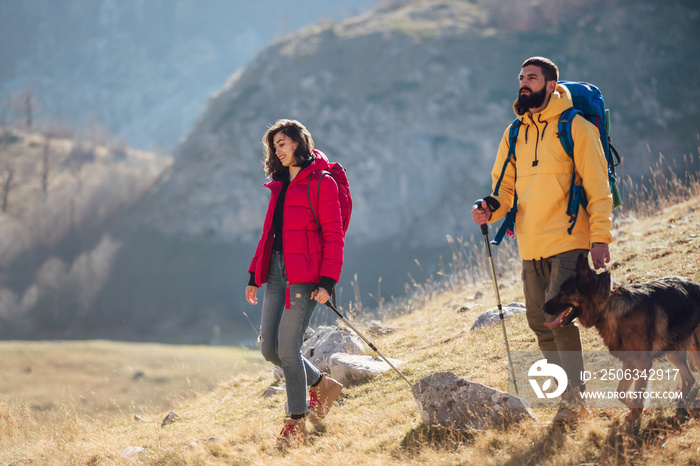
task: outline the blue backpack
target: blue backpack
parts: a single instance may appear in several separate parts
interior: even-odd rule
[[[562,113],[558,123],[557,134],[565,151],[573,161],[574,155],[574,144],[571,133],[571,126],[573,118],[577,115],[581,115],[598,128],[602,145],[608,165],[608,177],[613,198],[613,208],[621,206],[621,197],[616,182],[615,168],[620,162],[620,157],[617,151],[612,145],[609,134],[610,114],[606,108],[602,94],[597,86],[583,82],[558,81],[567,87],[572,97],[573,106]],[[566,214],[570,216],[570,226],[566,231],[571,234],[577,219],[580,205],[586,208],[588,203],[583,187],[575,185],[575,168],[572,172],[570,191]],[[511,126],[509,132],[509,150],[501,174],[494,190],[494,194],[498,195],[501,183],[510,160],[515,157],[515,150],[520,124],[520,120],[516,117]],[[516,192],[513,206],[506,216],[491,244],[499,245],[506,233],[513,236],[515,231],[515,217],[518,201]]]

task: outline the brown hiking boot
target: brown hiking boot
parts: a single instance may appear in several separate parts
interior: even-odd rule
[[[551,422],[555,425],[564,425],[578,422],[582,416],[586,413],[586,400],[581,394],[581,385],[573,387],[569,387],[563,394],[559,409]]]
[[[285,418],[285,424],[276,441],[275,448],[279,450],[282,450],[289,447],[294,447],[306,444],[308,438],[304,418],[297,419]]]
[[[323,374],[321,379],[317,385],[309,389],[309,395],[310,399],[309,408],[309,421],[315,425],[325,418],[332,405],[343,389],[343,385],[327,375]]]

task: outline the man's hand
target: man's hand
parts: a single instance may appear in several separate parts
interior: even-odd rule
[[[312,291],[311,295],[311,299],[315,300],[321,304],[325,304],[330,299],[330,295],[329,293],[325,288],[321,287],[317,287]]]
[[[594,268],[597,269],[605,267],[610,261],[610,257],[609,246],[604,243],[593,243],[591,250],[591,256]]]
[[[473,220],[477,225],[484,225],[490,220],[492,213],[486,201],[482,199],[480,203],[475,203],[472,208],[471,212]]]

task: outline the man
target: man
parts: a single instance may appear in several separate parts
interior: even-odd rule
[[[566,87],[558,83],[558,68],[550,59],[534,56],[523,63],[519,77],[519,95],[513,106],[520,124],[514,156],[506,166],[498,193],[477,201],[472,209],[472,217],[477,225],[500,220],[510,209],[517,192],[518,206],[515,221],[519,252],[523,266],[523,282],[528,323],[536,335],[540,349],[547,360],[564,368],[568,377],[568,386],[562,397],[560,408],[553,421],[558,424],[577,420],[586,406],[581,396],[583,363],[579,330],[576,325],[561,326],[551,329],[543,325],[556,317],[545,313],[540,306],[557,294],[562,283],[573,274],[579,253],[590,254],[594,267],[601,268],[610,261],[609,245],[612,241],[612,198],[607,175],[607,164],[597,128],[581,116],[573,118],[571,131],[574,143],[574,159],[567,155],[557,135],[557,126],[561,112],[573,106],[571,96]],[[577,220],[570,232],[570,216],[566,214],[572,175],[575,169],[575,185],[583,187],[588,200],[588,207],[580,209]],[[501,140],[492,174],[494,189],[501,175],[509,150],[509,127]]]

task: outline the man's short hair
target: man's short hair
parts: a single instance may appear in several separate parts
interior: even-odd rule
[[[558,68],[555,63],[551,60],[545,57],[535,56],[527,59],[521,66],[522,69],[527,66],[532,65],[538,66],[541,70],[544,77],[546,81],[559,81],[559,72]]]

